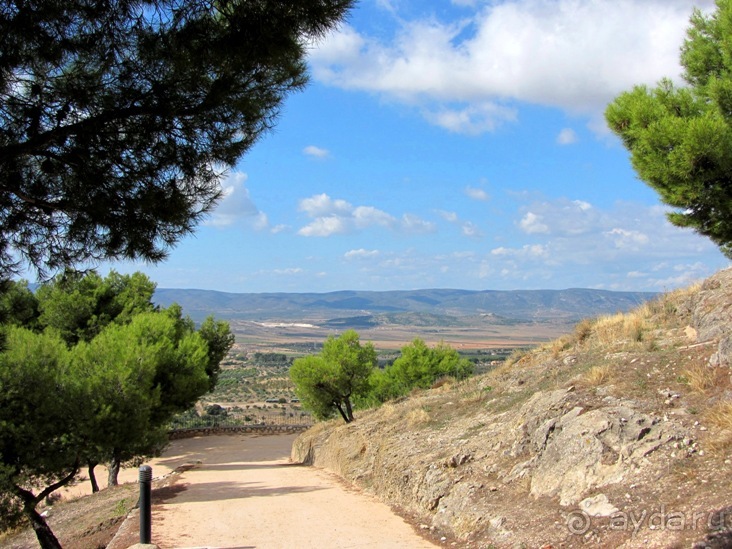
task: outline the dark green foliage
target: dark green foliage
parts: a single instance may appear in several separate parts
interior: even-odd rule
[[[380,402],[406,395],[414,388],[428,389],[440,378],[447,377],[458,379],[463,379],[473,374],[474,364],[469,360],[461,357],[456,350],[445,344],[439,344],[432,348],[428,347],[423,340],[416,338],[411,344],[401,348],[401,355],[389,366],[382,370],[375,370],[371,379],[371,391],[368,398],[372,401]]]
[[[43,272],[110,257],[157,261],[213,207],[222,194],[218,179],[275,123],[283,98],[306,85],[305,45],[338,24],[354,0],[223,0],[216,2],[197,0],[102,0],[94,3],[84,0],[15,0],[2,3],[0,16],[0,279],[17,272],[25,261]]]
[[[221,363],[228,353],[235,341],[235,336],[231,332],[228,322],[222,321],[216,321],[213,316],[208,316],[198,330],[199,334],[207,344],[208,348],[208,363],[206,368],[206,372],[209,380],[209,391],[214,389],[217,383],[220,371],[220,367]]]
[[[69,354],[63,341],[56,336],[37,334],[23,328],[12,327],[7,329],[7,348],[0,356],[0,526],[13,526],[22,516],[30,521],[43,547],[57,547],[58,543],[43,519],[35,510],[36,505],[57,488],[69,482],[77,472],[80,464],[79,448],[85,444],[88,434],[78,427],[84,415],[83,388],[69,371]]]
[[[38,326],[44,329],[49,328],[58,332],[69,345],[73,345],[80,341],[90,341],[110,323],[124,324],[128,322],[137,314],[153,310],[152,297],[156,286],[145,274],[137,272],[131,275],[121,275],[113,271],[104,279],[94,271],[83,273],[73,271],[66,271],[38,288],[36,294],[39,312]]]
[[[39,314],[39,306],[37,298],[29,288],[27,281],[15,281],[7,280],[0,283],[0,323],[26,327],[32,329],[36,327]]]
[[[227,410],[221,406],[217,404],[213,404],[208,406],[207,406],[205,411],[207,415],[212,416],[219,416],[224,417],[228,415]]]
[[[337,410],[346,423],[354,421],[352,399],[361,397],[368,392],[370,376],[377,362],[376,352],[371,342],[361,346],[358,334],[352,330],[348,330],[339,337],[330,336],[323,345],[323,350],[320,354],[296,359],[290,371],[291,378],[304,408],[310,410],[317,419],[330,418]]]
[[[717,0],[717,10],[710,16],[694,11],[681,56],[687,87],[677,87],[665,79],[654,89],[638,86],[616,98],[606,109],[606,118],[609,126],[621,139],[631,154],[631,161],[640,178],[658,192],[663,202],[677,209],[667,217],[677,226],[691,228],[715,242],[727,257],[732,257],[732,40],[732,0]]]
[[[167,426],[173,416],[189,408],[214,385],[220,361],[233,342],[227,323],[208,318],[201,333],[176,305],[156,311],[150,302],[155,285],[140,273],[124,277],[113,272],[105,279],[92,272],[84,274],[66,273],[39,288],[36,299],[24,283],[8,283],[0,299],[0,310],[8,321],[0,333],[7,336],[6,347],[0,354],[0,516],[3,527],[16,520],[21,514],[31,521],[42,547],[58,547],[53,534],[35,508],[38,502],[74,477],[80,465],[93,466],[101,462],[111,462],[110,483],[115,484],[117,467],[123,462],[153,455],[167,443]]]
[[[285,353],[260,352],[256,352],[252,354],[251,362],[260,365],[275,365],[288,366],[292,363]]]

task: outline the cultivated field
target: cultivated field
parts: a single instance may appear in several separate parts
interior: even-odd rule
[[[371,341],[378,350],[397,350],[418,336],[431,346],[442,341],[458,350],[490,350],[534,346],[554,339],[570,331],[573,327],[571,322],[529,322],[495,323],[482,319],[476,322],[455,326],[394,325],[385,325],[360,327],[347,325],[342,328],[335,328],[315,320],[305,320],[297,322],[259,322],[236,320],[230,322],[238,344],[249,350],[253,350],[301,355],[316,351],[319,345],[330,335],[336,335],[345,329],[352,328],[358,332],[362,342]]]

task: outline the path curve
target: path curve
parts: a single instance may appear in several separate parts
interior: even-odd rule
[[[173,441],[163,457],[151,462],[155,478],[188,463],[196,466],[174,476],[174,484],[163,491],[167,500],[153,504],[152,541],[162,549],[201,548],[215,549],[276,548],[381,548],[431,548],[438,547],[418,534],[409,524],[376,498],[346,485],[336,476],[320,469],[289,463],[290,449],[297,435],[223,435]]]

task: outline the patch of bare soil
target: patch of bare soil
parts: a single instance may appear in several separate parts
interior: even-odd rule
[[[138,468],[122,469],[119,477],[120,485],[104,489],[92,495],[89,480],[82,474],[73,485],[59,491],[60,498],[51,505],[41,504],[38,509],[47,513],[47,521],[62,546],[72,549],[97,549],[110,547],[114,538],[114,547],[124,549],[139,542],[139,517],[135,510],[139,499]],[[184,490],[186,486],[176,485],[177,478],[194,464],[178,464],[184,460],[171,460],[161,457],[150,462],[156,474],[152,487],[153,505],[162,503]],[[37,549],[38,543],[35,534],[29,526],[15,531],[0,534],[0,546],[4,549]],[[106,469],[99,467],[97,473],[98,478],[106,478]],[[124,537],[117,534],[124,523],[126,527]],[[179,446],[171,444],[172,451],[177,453]]]
[[[103,490],[98,493],[60,502],[44,509],[48,512],[47,521],[63,547],[78,549],[97,549],[106,547],[111,541],[124,520],[137,502],[139,491],[137,484],[125,484]],[[38,549],[38,543],[34,532],[29,527],[19,531],[0,535],[0,547],[11,549]]]

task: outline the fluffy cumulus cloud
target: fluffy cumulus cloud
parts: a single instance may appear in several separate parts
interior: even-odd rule
[[[679,51],[693,6],[709,11],[715,6],[712,0],[497,0],[489,2],[453,1],[463,9],[452,19],[438,19],[432,11],[422,13],[414,2],[388,2],[397,29],[389,35],[368,34],[346,24],[312,51],[311,61],[315,78],[329,85],[378,93],[419,107],[428,120],[453,132],[478,133],[492,130],[498,125],[516,118],[515,102],[524,102],[561,108],[569,112],[598,115],[615,95],[639,83],[655,84],[662,77],[680,78]],[[567,131],[560,136],[560,142],[574,139]]]
[[[265,230],[269,228],[269,223],[267,215],[259,210],[254,203],[246,186],[247,174],[239,171],[233,171],[221,184],[223,195],[221,200],[206,222],[206,224],[219,227],[231,226],[241,222],[247,223],[257,230]]]
[[[427,222],[412,214],[404,214],[401,220],[382,210],[371,206],[354,206],[350,203],[341,199],[334,199],[324,193],[300,200],[298,209],[313,219],[298,231],[299,235],[309,237],[326,237],[339,234],[347,234],[367,229],[380,227],[397,231],[412,233],[429,232],[435,229],[432,223]]]
[[[525,208],[526,212],[518,223],[521,230],[527,234],[540,234],[569,235],[586,233],[597,226],[598,220],[603,214],[584,201],[563,199],[552,202],[536,202]]]
[[[621,249],[625,249],[640,250],[651,242],[648,235],[640,231],[628,229],[615,228],[604,233],[613,243],[616,248]]]

